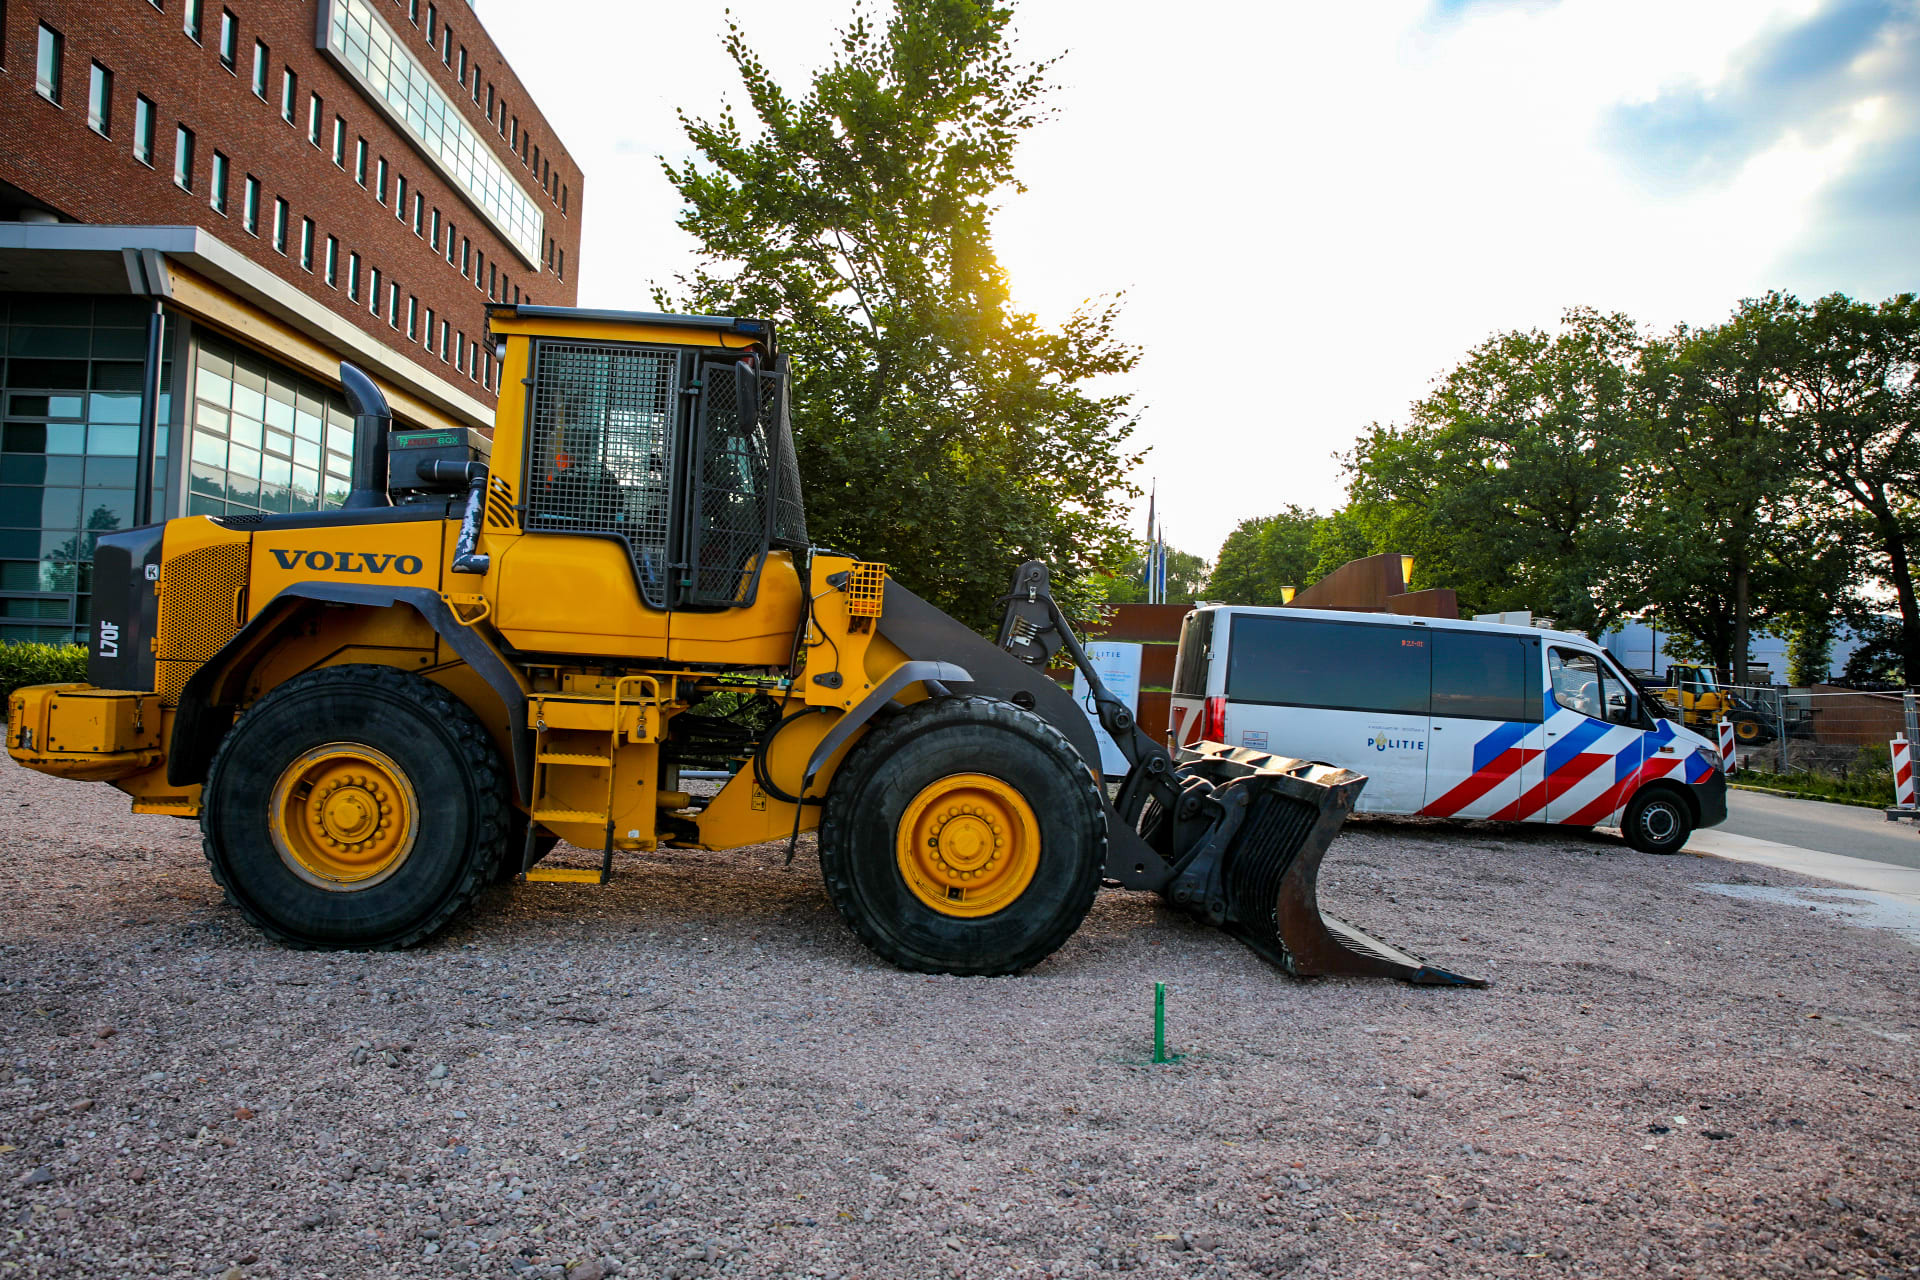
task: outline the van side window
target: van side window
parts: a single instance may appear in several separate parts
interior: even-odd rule
[[[1538,701],[1527,696],[1535,680],[1529,676],[1530,645],[1520,637],[1436,629],[1434,633],[1432,715],[1513,721],[1538,721]]]
[[[1228,701],[1420,715],[1429,714],[1433,631],[1407,626],[1350,624],[1236,613],[1232,618],[1227,677]]]
[[[1177,663],[1171,687],[1173,695],[1205,696],[1214,622],[1217,615],[1213,610],[1189,612],[1184,622],[1177,652]]]
[[[1549,651],[1548,668],[1555,701],[1560,705],[1590,717],[1624,725],[1638,725],[1637,700],[1617,674],[1604,670],[1595,655],[1577,650],[1554,648]]]

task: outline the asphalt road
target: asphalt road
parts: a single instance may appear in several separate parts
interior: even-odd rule
[[[1729,819],[1718,830],[1793,846],[1866,859],[1911,868],[1920,868],[1920,831],[1912,821],[1888,822],[1880,810],[1814,801],[1793,799],[1741,790],[1729,790]]]

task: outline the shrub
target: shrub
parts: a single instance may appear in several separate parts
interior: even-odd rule
[[[28,685],[86,681],[87,647],[80,645],[56,645],[41,643],[0,643],[0,709],[4,708],[4,700],[17,688]]]

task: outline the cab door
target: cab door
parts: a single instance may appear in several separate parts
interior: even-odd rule
[[[1538,637],[1435,628],[1430,636],[1434,647],[1430,745],[1427,760],[1423,814],[1440,817],[1518,820],[1525,797],[1539,789],[1544,741],[1541,719],[1541,643]]]

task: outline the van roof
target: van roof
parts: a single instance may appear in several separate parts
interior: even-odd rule
[[[1480,622],[1469,619],[1449,619],[1339,610],[1326,610],[1281,606],[1241,606],[1220,604],[1202,606],[1195,611],[1273,616],[1387,626],[1417,627],[1441,630],[1458,630],[1549,639],[1574,643],[1597,650],[1599,645],[1589,637],[1576,633],[1510,624]]]

